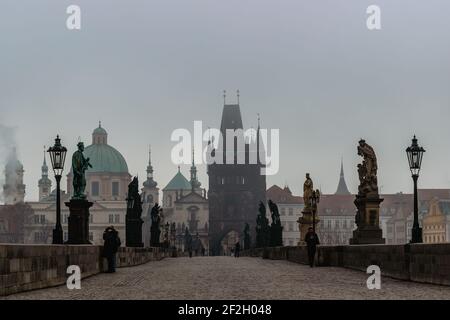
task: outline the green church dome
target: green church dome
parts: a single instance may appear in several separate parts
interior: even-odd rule
[[[116,149],[111,146],[104,144],[93,144],[87,147],[86,147],[83,153],[85,157],[90,159],[92,167],[87,170],[87,173],[107,172],[116,173],[128,173],[128,167],[126,162],[123,156]]]
[[[92,136],[92,144],[86,147],[83,153],[85,157],[90,159],[92,167],[85,172],[90,173],[129,173],[127,164],[122,154],[113,147],[107,144],[107,132],[99,123],[99,127],[94,130]]]

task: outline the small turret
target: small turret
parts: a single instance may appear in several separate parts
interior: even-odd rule
[[[48,177],[48,167],[46,163],[45,150],[45,146],[44,148],[44,157],[43,164],[41,168],[41,180],[40,178],[38,183],[39,191],[39,201],[41,201],[49,196],[51,192],[51,187],[52,183],[50,179]]]
[[[22,163],[17,159],[16,149],[14,148],[8,158],[5,168],[5,183],[3,189],[5,204],[12,205],[17,203],[24,202],[25,192],[25,186],[23,183],[23,179],[24,171]]]
[[[194,156],[194,148],[192,151],[192,165],[190,171],[190,176],[191,174],[190,181],[192,187],[192,191],[195,191],[199,189],[201,185],[197,178],[197,170],[195,165]]]

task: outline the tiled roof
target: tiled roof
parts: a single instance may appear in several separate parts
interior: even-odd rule
[[[287,187],[283,189],[281,188],[277,185],[272,185],[266,192],[266,198],[271,200],[278,204],[303,204],[303,201],[302,197],[298,196],[294,196]]]
[[[191,190],[192,188],[191,184],[190,183],[179,170],[177,173],[171,180],[163,190],[163,191],[170,190]]]
[[[340,195],[334,194],[328,195],[322,194],[320,197],[320,201],[318,205],[318,216],[325,215],[354,215],[356,211],[356,208],[353,202],[356,196],[350,194],[346,195]]]

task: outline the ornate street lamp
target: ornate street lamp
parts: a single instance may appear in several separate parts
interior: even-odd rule
[[[54,146],[49,148],[48,152],[50,156],[52,167],[55,175],[56,183],[56,225],[53,231],[53,244],[63,244],[63,231],[61,223],[60,193],[60,183],[64,166],[65,159],[67,151],[65,147],[61,145],[59,135],[57,135]]]
[[[320,201],[320,193],[318,189],[314,191],[313,191],[310,199],[312,210],[313,208],[313,231],[315,234],[315,224],[316,226],[315,220],[317,209],[317,205]]]
[[[414,135],[411,146],[406,149],[409,165],[411,172],[414,184],[414,219],[412,231],[412,238],[411,243],[422,243],[422,228],[419,227],[418,216],[418,201],[417,182],[419,175],[423,154],[425,152],[424,148],[418,145],[418,141],[415,135]]]

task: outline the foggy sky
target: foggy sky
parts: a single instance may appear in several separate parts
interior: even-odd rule
[[[178,170],[170,161],[171,133],[176,128],[193,129],[193,120],[203,120],[206,126],[219,127],[223,103],[222,90],[228,90],[227,102],[235,103],[235,89],[240,89],[243,121],[246,128],[257,125],[257,113],[261,114],[261,127],[280,129],[280,169],[278,175],[268,177],[268,185],[287,183],[296,195],[301,193],[305,173],[309,172],[316,185],[326,193],[333,193],[337,187],[341,156],[349,189],[356,193],[358,183],[356,165],[360,160],[356,153],[357,142],[361,137],[374,147],[378,157],[378,179],[382,193],[411,192],[412,184],[405,151],[414,132],[426,150],[419,184],[420,188],[450,188],[450,36],[450,2],[446,0],[414,1],[348,0],[344,1],[256,0],[60,1],[2,0],[0,14],[0,125],[14,128],[18,155],[24,166],[27,200],[36,200],[44,147],[52,143],[58,133],[72,156],[79,136],[87,144],[91,144],[91,133],[100,120],[109,134],[108,142],[123,154],[133,175],[138,174],[142,184],[148,159],[148,145],[151,144],[155,179],[162,189]],[[79,32],[66,30],[66,7],[71,4],[80,5],[82,12],[82,28]],[[366,27],[366,9],[371,3],[381,6],[382,31],[369,31]],[[199,178],[205,188],[208,182],[205,167],[199,166]],[[188,166],[182,166],[182,172],[188,177]]]

